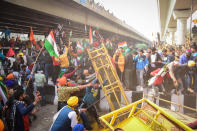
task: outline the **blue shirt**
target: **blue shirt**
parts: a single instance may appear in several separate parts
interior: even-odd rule
[[[5,58],[5,57],[1,52],[0,54],[0,60],[4,60]]]
[[[135,62],[136,60],[136,69],[144,69],[146,65],[147,67],[149,63],[148,60],[145,55],[139,56],[138,54],[134,59]]]
[[[10,36],[10,32],[12,32],[8,29],[4,30],[3,32],[6,36]]]
[[[17,104],[16,108],[16,112],[15,116],[16,122],[14,130],[17,131],[24,131],[25,130],[24,127],[23,115],[25,115],[31,112],[34,107],[34,105],[32,104],[26,107],[23,103],[18,103],[20,104]]]
[[[168,57],[168,63],[170,63],[175,60],[175,56],[173,54],[169,54]]]
[[[179,62],[181,65],[189,63],[187,62],[192,59],[190,56],[189,60],[186,55],[187,54],[184,54],[180,56],[180,58]]]
[[[90,87],[86,87],[86,91],[85,95],[83,99],[83,102],[89,105],[93,104],[95,100],[95,96],[94,98],[92,90],[94,87],[92,86]],[[95,79],[91,82],[94,84],[96,83],[97,79]]]
[[[92,86],[90,87],[86,87],[86,93],[83,99],[83,102],[89,105],[93,104],[94,103],[96,99],[93,95],[94,91],[94,87]],[[96,77],[92,82],[94,85],[97,81],[97,80]],[[102,85],[104,86],[107,82],[107,80],[105,80]],[[101,86],[98,87],[98,88],[99,89]]]
[[[10,38],[10,33],[12,32],[8,29],[7,29],[5,30],[4,30],[2,34],[5,34],[6,39],[7,37]]]

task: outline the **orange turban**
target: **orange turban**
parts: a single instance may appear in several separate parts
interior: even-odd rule
[[[57,85],[62,86],[64,86],[66,84],[67,80],[65,76],[60,77],[62,78],[58,78],[58,80],[56,81],[58,81]]]
[[[15,78],[14,77],[13,73],[9,73],[11,74],[8,74],[6,78],[7,80],[11,80]]]

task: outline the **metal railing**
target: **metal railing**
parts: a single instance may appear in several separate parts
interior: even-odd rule
[[[138,124],[142,124],[148,128],[155,131],[166,131],[171,130],[192,131],[192,129],[166,112],[158,106],[152,102],[144,98],[129,105],[119,109],[107,114],[102,116],[99,118],[108,129],[114,130],[114,128],[120,127],[120,123],[125,121],[126,120],[134,117],[140,120],[141,123]],[[124,112],[124,117],[122,117],[122,115]],[[123,129],[125,128],[123,127],[122,127]]]

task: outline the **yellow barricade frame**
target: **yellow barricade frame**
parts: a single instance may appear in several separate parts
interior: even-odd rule
[[[112,111],[120,108],[124,106],[129,104],[128,98],[127,98],[119,78],[114,67],[113,66],[111,59],[108,54],[108,52],[104,45],[102,44],[101,48],[96,49],[92,50],[88,50],[88,54],[91,61],[94,69],[97,74],[98,79],[100,84],[102,85],[101,87]],[[108,83],[107,84],[103,86],[102,84],[107,78]],[[104,75],[106,79],[102,76],[100,72],[101,70],[103,71],[105,75]],[[123,96],[122,97],[124,102],[121,102],[121,99],[119,95],[118,97],[118,93]],[[115,101],[111,100],[110,94],[114,96]],[[112,81],[110,77],[114,77],[114,81]],[[97,62],[99,61],[100,63],[98,64]],[[117,104],[115,108],[115,103]],[[118,104],[118,108],[117,106]],[[112,76],[109,76],[110,75]]]
[[[145,123],[139,123],[142,124],[151,130],[152,130],[153,126],[155,125],[159,126],[162,130],[167,131],[172,130],[173,127],[167,126],[165,124],[163,125],[159,122],[158,117],[160,116],[164,117],[166,121],[168,121],[173,125],[174,125],[174,128],[185,131],[192,131],[192,129],[166,112],[160,107],[152,102],[145,98],[131,104],[114,111],[102,116],[99,118],[104,125],[111,130],[115,130],[113,129],[119,127],[120,129],[121,127],[122,126],[118,127],[119,123],[115,125],[114,126],[114,122],[118,119],[119,119],[120,114],[121,114],[126,111],[129,111],[128,115],[127,115],[123,121],[130,118],[137,118],[138,116],[138,114],[143,113],[144,117],[148,117],[151,121],[149,125]],[[143,108],[145,104],[146,102],[152,108],[155,113],[153,117],[145,112]],[[141,106],[139,109],[139,105],[141,105]]]

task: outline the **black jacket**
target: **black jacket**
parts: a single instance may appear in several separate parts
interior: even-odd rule
[[[130,54],[128,54],[125,58],[125,69],[129,69],[134,70],[135,68],[135,64],[133,60],[133,56]]]

